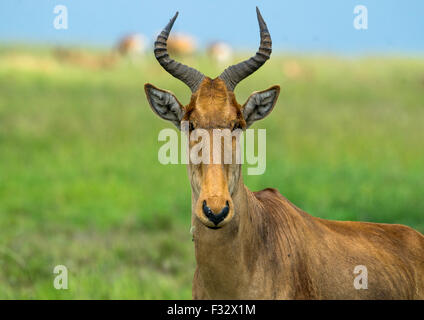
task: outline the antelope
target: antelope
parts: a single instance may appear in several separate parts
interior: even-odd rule
[[[233,51],[232,53],[232,48],[227,44],[225,42],[221,42],[217,41],[210,44],[207,48],[207,52],[208,54],[215,62],[220,63],[228,62],[232,57]]]
[[[144,35],[140,34],[131,34],[125,36],[121,38],[117,44],[117,51],[123,56],[137,54],[139,54],[143,52],[146,46],[146,38]]]
[[[76,50],[61,48],[56,48],[53,53],[58,60],[62,62],[67,63],[89,69],[93,70],[106,69],[111,68],[117,64],[118,58],[114,53],[101,54],[97,54]]]
[[[196,164],[190,162],[187,167],[191,188],[191,219],[196,265],[192,288],[192,298],[197,299],[424,299],[424,236],[410,227],[394,224],[326,220],[312,216],[298,208],[272,187],[252,193],[243,183],[241,164],[204,163]],[[157,38],[154,48],[155,57],[166,71],[186,84],[192,92],[190,103],[184,107],[171,92],[158,88],[148,83],[144,85],[149,104],[156,114],[180,128],[182,121],[189,121],[190,130],[201,128],[209,132],[217,128],[235,129],[240,128],[244,130],[272,112],[281,88],[277,85],[265,90],[252,93],[242,106],[236,100],[234,89],[239,82],[259,69],[270,57],[272,46],[270,34],[258,8],[256,8],[260,32],[260,46],[256,55],[245,61],[227,68],[218,78],[211,79],[200,72],[170,58],[167,51],[167,39],[178,14],[173,17]],[[358,288],[354,286],[356,265],[366,267],[368,274],[367,288]],[[233,137],[232,143],[233,153],[237,142]]]
[[[196,42],[194,38],[187,34],[182,33],[178,33],[174,35],[170,37],[170,38],[167,42],[167,47],[169,51],[173,54],[180,56],[184,56],[191,55],[195,52],[196,48]]]

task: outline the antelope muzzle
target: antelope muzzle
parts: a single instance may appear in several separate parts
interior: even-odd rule
[[[230,210],[229,203],[230,202],[226,201],[226,206],[218,213],[214,213],[211,208],[207,206],[206,199],[205,201],[204,199],[202,208],[203,212],[208,220],[212,222],[216,228],[219,224],[221,222],[227,217]],[[209,228],[213,228],[215,227],[211,227]]]

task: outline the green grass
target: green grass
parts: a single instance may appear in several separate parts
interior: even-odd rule
[[[145,81],[173,91],[183,103],[189,102],[189,89],[163,71],[150,56],[134,62],[124,60],[110,70],[92,70],[56,62],[47,50],[12,50],[3,48],[0,52],[0,298],[60,299],[105,298],[146,299],[190,298],[195,261],[190,233],[190,191],[185,165],[162,166],[157,159],[159,129],[172,127],[154,115],[147,104],[143,88]],[[270,117],[254,126],[267,129],[267,170],[262,176],[245,176],[245,181],[252,190],[274,187],[299,207],[316,216],[331,219],[402,223],[424,232],[424,59],[308,57],[275,56],[263,68],[240,84],[235,93],[242,104],[252,92],[280,83],[282,90],[278,103]],[[59,291],[53,288],[53,267],[61,263],[69,268],[69,290]],[[211,76],[217,76],[222,69],[201,56],[183,60]]]

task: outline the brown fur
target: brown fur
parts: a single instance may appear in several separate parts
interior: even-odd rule
[[[253,193],[244,186],[240,164],[188,164],[188,173],[192,189],[192,220],[194,245],[197,265],[193,282],[193,299],[424,299],[424,236],[407,226],[357,222],[329,221],[313,217],[294,206],[275,189],[267,189]],[[193,94],[189,105],[184,108],[184,120],[188,120],[196,128],[231,128],[236,124],[247,127],[242,115],[243,107],[238,104],[233,93],[227,90],[222,80],[205,78],[199,89]],[[211,223],[202,212],[202,201],[207,201],[216,213],[229,200],[230,212],[218,229],[210,229]],[[354,267],[362,264],[368,269],[368,289],[357,290],[354,286]]]
[[[423,257],[424,236],[407,226],[356,222],[329,221],[313,217],[297,208],[274,189],[268,189],[253,193],[242,185],[234,203],[239,216],[236,227],[230,224],[219,230],[209,230],[195,221],[195,243],[197,266],[193,284],[193,299],[393,299],[424,299],[424,261]],[[353,281],[356,276],[353,272],[355,265],[365,265],[368,270],[368,290],[358,290],[354,288]]]

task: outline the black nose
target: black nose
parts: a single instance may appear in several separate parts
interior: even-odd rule
[[[206,205],[206,200],[204,200],[203,203],[203,211],[205,215],[208,219],[209,221],[213,222],[215,226],[216,226],[222,221],[226,218],[229,212],[229,205],[228,201],[226,201],[226,205],[221,211],[219,214],[214,214],[210,208]]]

